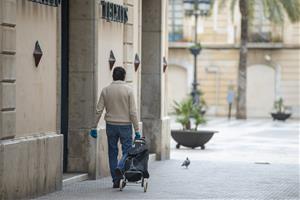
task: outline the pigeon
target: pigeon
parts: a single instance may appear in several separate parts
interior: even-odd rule
[[[190,159],[189,161],[188,156],[184,162],[183,162],[181,166],[185,166],[187,169],[190,164]]]

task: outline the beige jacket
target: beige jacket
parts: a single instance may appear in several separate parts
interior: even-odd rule
[[[136,106],[133,91],[124,81],[113,81],[110,85],[104,88],[101,93],[100,98],[97,104],[96,110],[96,114],[97,124],[103,112],[104,108],[106,109],[105,120],[108,124],[115,124],[119,125],[126,124],[133,124],[135,131],[139,131],[139,127]]]

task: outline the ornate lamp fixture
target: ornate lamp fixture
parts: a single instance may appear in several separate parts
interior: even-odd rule
[[[113,51],[112,50],[110,51],[109,64],[110,69],[111,71],[116,61]]]
[[[165,57],[163,57],[163,72],[165,72],[168,66],[168,65],[167,61]]]
[[[208,15],[211,7],[211,0],[185,0],[183,1],[184,5],[184,8],[186,15],[190,15],[188,16],[195,15],[199,15],[204,16]]]
[[[37,68],[43,55],[43,53],[38,41],[36,41],[34,50],[33,54],[35,62],[35,65]]]
[[[134,61],[135,73],[137,71],[140,65],[140,60],[138,54],[136,54],[135,57]]]
[[[183,0],[184,4],[185,14],[188,16],[194,16],[195,18],[195,32],[194,45],[189,49],[191,53],[194,57],[194,77],[192,93],[191,92],[193,99],[193,103],[198,103],[199,101],[199,97],[197,89],[198,84],[197,79],[197,57],[200,53],[202,48],[201,49],[201,45],[198,41],[197,35],[198,25],[198,17],[201,16],[206,16],[209,14],[211,6],[211,1],[213,0]]]

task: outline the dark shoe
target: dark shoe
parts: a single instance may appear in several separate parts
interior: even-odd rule
[[[113,188],[119,188],[120,186],[120,180],[116,181],[114,181],[113,186]]]
[[[120,178],[123,178],[123,173],[121,169],[120,168],[116,168],[115,170],[115,174],[118,178],[122,179]]]

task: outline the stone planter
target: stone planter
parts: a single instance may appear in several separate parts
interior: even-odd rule
[[[213,136],[217,131],[207,131],[199,130],[201,131],[189,130],[172,130],[171,133],[172,138],[177,142],[176,148],[180,148],[181,144],[183,146],[192,148],[201,147],[201,149],[205,149],[205,145]]]
[[[290,117],[291,115],[291,113],[286,113],[278,112],[276,113],[271,113],[271,117],[272,115],[273,120],[277,120],[284,121]]]

